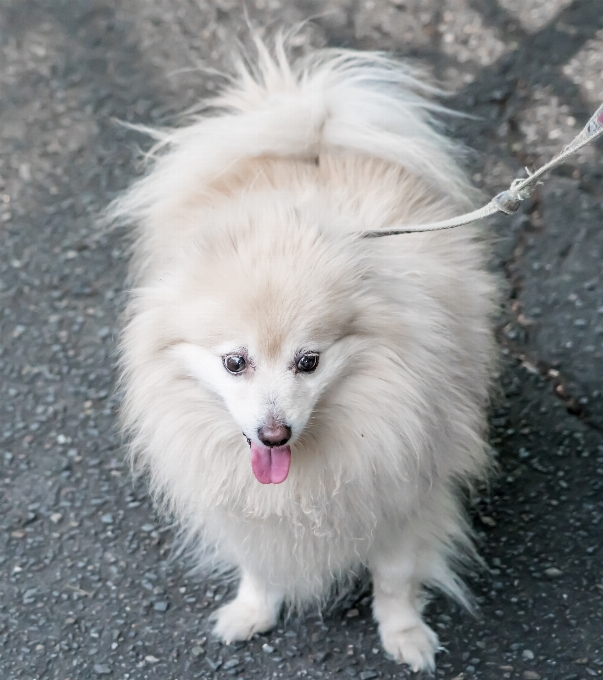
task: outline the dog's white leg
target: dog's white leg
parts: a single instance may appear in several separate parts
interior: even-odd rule
[[[248,571],[243,570],[237,594],[234,600],[219,609],[215,614],[216,622],[213,633],[226,643],[242,640],[248,640],[256,633],[264,632],[272,628],[276,623],[283,599],[281,591],[251,575]]]
[[[435,655],[438,645],[437,635],[421,619],[421,590],[423,578],[420,573],[421,556],[418,552],[420,548],[412,536],[404,537],[401,542],[399,537],[392,536],[390,545],[385,540],[381,549],[377,548],[370,565],[374,589],[373,612],[378,624],[383,645],[386,651],[398,661],[409,665],[413,671],[426,670],[433,671],[435,667]]]

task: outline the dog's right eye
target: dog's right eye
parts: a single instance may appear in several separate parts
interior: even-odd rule
[[[244,371],[246,367],[246,361],[244,357],[239,355],[229,355],[224,357],[223,358],[223,364],[227,371],[233,374],[238,374]]]

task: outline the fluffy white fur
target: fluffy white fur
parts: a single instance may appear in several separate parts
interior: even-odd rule
[[[425,89],[402,66],[380,55],[326,50],[292,64],[278,40],[273,55],[258,41],[258,67],[244,67],[208,112],[186,128],[158,132],[152,170],[113,207],[113,215],[136,225],[133,288],[122,345],[125,426],[131,435],[134,460],[147,472],[155,494],[200,546],[215,569],[237,569],[242,578],[237,597],[218,611],[215,632],[225,641],[245,639],[274,625],[283,603],[298,606],[326,595],[333,583],[368,567],[374,582],[374,612],[386,651],[414,669],[433,668],[438,639],[421,619],[424,586],[439,588],[462,601],[464,594],[453,564],[471,548],[459,499],[462,488],[489,466],[483,435],[493,344],[489,320],[494,300],[493,280],[484,270],[485,252],[474,228],[366,240],[358,232],[445,218],[466,207],[469,190],[448,143],[429,120],[436,107],[419,96]],[[292,427],[290,474],[281,485],[262,485],[252,475],[248,442],[269,415]],[[295,373],[291,364],[299,351],[320,352],[319,366],[313,374]],[[227,373],[222,355],[245,351],[252,366],[240,377]]]

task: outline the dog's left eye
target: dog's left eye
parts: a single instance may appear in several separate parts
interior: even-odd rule
[[[246,367],[246,362],[244,357],[239,355],[229,355],[224,357],[223,358],[223,363],[226,370],[233,374],[237,374],[243,372]]]
[[[306,353],[297,358],[296,365],[297,370],[301,372],[307,373],[311,373],[317,368],[319,361],[319,355],[316,353]]]

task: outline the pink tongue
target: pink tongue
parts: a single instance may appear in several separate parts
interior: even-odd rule
[[[251,447],[251,463],[253,472],[257,480],[263,484],[281,484],[287,477],[289,472],[291,457],[291,450],[289,446],[284,446],[269,448],[252,442]]]

